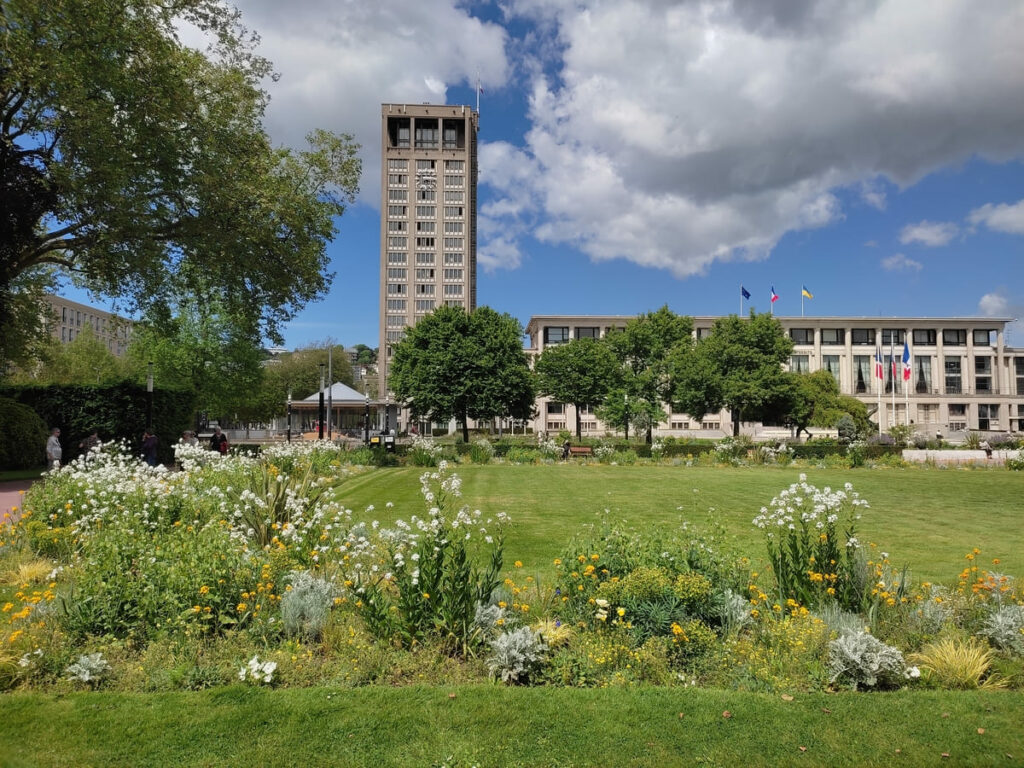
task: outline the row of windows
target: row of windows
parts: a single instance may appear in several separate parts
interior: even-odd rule
[[[545,344],[555,344],[568,342],[570,339],[570,330],[568,326],[545,326],[543,336]],[[595,339],[600,338],[600,327],[594,326],[577,326],[575,329],[575,338],[579,339],[586,338],[591,338]]]
[[[388,187],[408,187],[409,181],[409,173],[388,173]],[[443,179],[444,187],[449,188],[457,189],[464,187],[464,176],[444,174]],[[425,191],[433,191],[431,190],[422,190]]]
[[[850,330],[851,341],[852,345],[867,345],[872,346],[876,344],[876,329],[866,328],[854,328]],[[883,345],[902,345],[908,340],[905,329],[882,328],[879,342]],[[914,345],[935,346],[938,335],[936,329],[913,329],[910,337]],[[845,328],[821,328],[821,345],[845,345]],[[942,334],[943,344],[947,346],[965,346],[967,342],[967,329],[943,329]],[[815,328],[790,328],[789,335],[795,344],[806,345],[814,344]],[[972,333],[972,341],[975,346],[993,346],[996,331],[990,329],[974,329]]]
[[[394,265],[406,265],[408,257],[406,253],[402,252],[388,252],[387,257],[387,263],[389,266]],[[427,266],[435,264],[436,255],[431,252],[417,252],[415,255],[416,265],[423,265]],[[465,256],[461,253],[449,253],[445,252],[443,256],[445,265],[463,265]],[[461,276],[448,278],[446,269],[446,279],[462,279]],[[388,273],[389,279],[391,276],[390,269]],[[395,277],[394,279],[405,279],[403,278]]]

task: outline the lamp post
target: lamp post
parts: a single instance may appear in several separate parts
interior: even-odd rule
[[[292,419],[292,389],[289,387],[287,395],[287,441],[291,443]]]
[[[324,379],[325,363],[319,363],[320,377],[319,405],[318,416],[318,439],[322,440],[324,436],[325,403],[324,398]]]
[[[370,399],[368,393],[365,398],[364,415],[364,445],[369,445],[369,419]]]
[[[154,363],[150,360],[147,365],[147,429],[152,430],[153,426],[153,395],[154,373]]]

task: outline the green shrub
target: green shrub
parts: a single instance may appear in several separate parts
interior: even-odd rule
[[[47,438],[47,426],[39,416],[29,407],[10,399],[0,397],[0,424],[4,425],[0,431],[0,469],[28,469],[42,466],[45,462],[45,445]]]
[[[699,573],[691,571],[678,574],[672,586],[674,593],[683,603],[689,614],[703,614],[709,608],[712,592],[712,583],[707,577]]]
[[[718,638],[713,629],[700,620],[694,619],[681,624],[675,623],[670,628],[671,636],[668,642],[668,653],[670,661],[677,666],[686,666],[692,662],[709,654],[716,646]]]

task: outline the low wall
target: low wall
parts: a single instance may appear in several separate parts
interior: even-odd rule
[[[1022,450],[993,450],[991,458],[987,457],[984,450],[925,450],[909,449],[902,452],[902,457],[905,461],[921,463],[930,462],[938,464],[1004,464],[1008,458],[1020,459]]]

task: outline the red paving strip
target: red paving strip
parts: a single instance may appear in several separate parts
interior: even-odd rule
[[[22,497],[24,493],[32,484],[31,480],[0,482],[0,524],[11,522],[17,518],[22,506]]]

